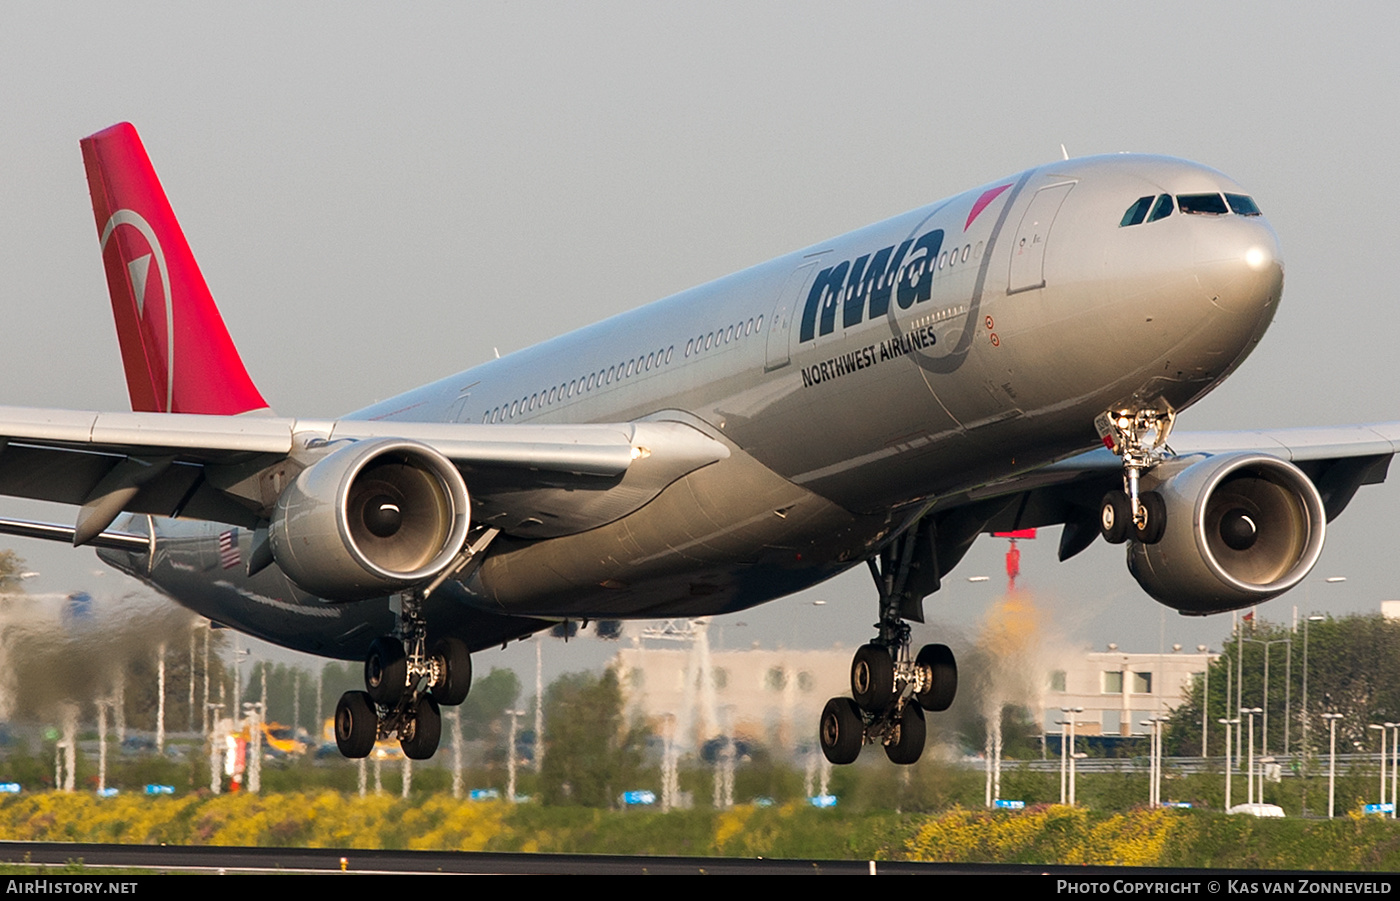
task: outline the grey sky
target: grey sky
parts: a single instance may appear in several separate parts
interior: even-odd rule
[[[279,413],[331,416],[603,317],[1057,156],[1129,150],[1176,154],[1220,168],[1250,189],[1281,236],[1288,273],[1282,310],[1260,349],[1227,384],[1181,419],[1180,429],[1316,425],[1400,418],[1393,350],[1400,329],[1391,277],[1400,230],[1385,188],[1396,154],[1399,10],[1392,4],[1168,4],[493,4],[346,4],[6,4],[0,47],[0,275],[5,309],[0,404],[123,409],[127,404],[77,139],[123,118],[138,126],[252,374]],[[1119,550],[1099,543],[1068,565],[1054,563],[1055,532],[1023,546],[1023,580],[1071,639],[1136,649],[1220,641],[1230,617],[1186,621],[1151,602],[1128,576]],[[1364,490],[1334,528],[1312,584],[1264,607],[1263,616],[1286,619],[1291,607],[1365,611],[1400,592],[1394,543],[1400,484]],[[876,615],[868,578],[857,572],[799,598],[730,618],[724,641],[863,642]],[[983,540],[928,609],[958,634],[971,631],[1001,587],[1003,541]],[[14,540],[51,590],[98,585],[92,553]],[[55,516],[32,505],[0,503],[0,513]]]

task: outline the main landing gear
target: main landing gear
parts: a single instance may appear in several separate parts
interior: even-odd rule
[[[942,712],[950,707],[957,692],[957,668],[953,654],[945,644],[929,644],[912,655],[911,629],[899,614],[918,530],[911,529],[882,554],[882,568],[871,559],[870,566],[880,592],[879,637],[857,650],[851,666],[851,698],[839,697],[828,700],[820,719],[819,740],[824,755],[833,764],[854,763],[864,744],[881,744],[892,763],[906,765],[915,763],[922,754],[926,737],[925,711]]]
[[[422,615],[422,594],[416,591],[399,595],[401,637],[383,636],[373,641],[364,668],[366,691],[347,691],[338,702],[334,719],[337,745],[344,757],[366,758],[376,741],[397,735],[405,756],[411,759],[431,759],[437,748],[441,733],[440,705],[453,706],[463,703],[469,692],[472,672],[470,653],[466,645],[457,638],[441,638],[428,649],[426,624]]]
[[[1165,445],[1175,420],[1175,413],[1165,401],[1159,401],[1160,409],[1147,409],[1107,411],[1095,418],[1095,426],[1106,447],[1124,459],[1123,491],[1108,491],[1101,503],[1100,532],[1107,542],[1117,544],[1132,539],[1145,544],[1154,544],[1161,540],[1166,527],[1166,505],[1160,494],[1152,491],[1139,492],[1141,474],[1161,462]]]
[[[366,690],[345,692],[337,704],[334,721],[337,746],[346,758],[365,758],[371,751],[376,741],[397,736],[404,754],[411,759],[430,759],[436,751],[441,735],[441,706],[459,706],[469,694],[473,669],[468,646],[458,638],[444,637],[427,646],[427,626],[422,607],[428,595],[449,578],[467,579],[483,559],[482,552],[499,533],[498,529],[486,528],[426,587],[415,587],[391,597],[391,603],[398,615],[398,634],[375,639],[365,660],[364,675]]]

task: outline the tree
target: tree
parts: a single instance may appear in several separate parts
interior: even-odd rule
[[[1238,697],[1247,706],[1263,706],[1264,643],[1292,638],[1291,687],[1283,645],[1275,645],[1270,656],[1268,699],[1271,750],[1282,750],[1285,717],[1289,717],[1290,751],[1302,749],[1303,717],[1308,717],[1310,753],[1324,750],[1327,732],[1321,713],[1343,713],[1338,723],[1339,748],[1374,741],[1366,729],[1369,723],[1400,719],[1400,623],[1375,614],[1330,618],[1310,625],[1308,655],[1308,703],[1306,713],[1302,708],[1303,652],[1301,630],[1296,633],[1282,625],[1259,621],[1244,630],[1243,693],[1233,683],[1239,676],[1240,639],[1230,638],[1209,671],[1209,723],[1211,735],[1220,735],[1217,718],[1238,716]],[[1188,698],[1171,713],[1167,739],[1168,754],[1199,755],[1200,751],[1203,679],[1198,678]],[[1284,708],[1291,696],[1291,709]]]
[[[609,669],[601,677],[587,672],[564,675],[548,687],[545,696],[545,728],[547,747],[541,773],[541,789],[546,803],[609,807],[622,792],[631,788],[641,766],[645,735],[640,727],[625,723],[622,692],[615,671]]]
[[[487,730],[504,716],[506,710],[514,706],[521,692],[521,684],[514,670],[494,667],[486,677],[475,681],[467,698],[460,707],[464,734],[469,740],[483,737]]]
[[[21,589],[21,575],[25,561],[12,550],[6,550],[0,550],[0,592],[14,592]]]

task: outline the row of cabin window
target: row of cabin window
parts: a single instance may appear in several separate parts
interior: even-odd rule
[[[981,257],[984,242],[979,242],[974,256],[972,245],[968,243],[962,247],[942,252],[933,266],[935,271],[966,262],[970,259],[977,259]],[[927,261],[922,259],[911,267],[902,267],[892,276],[882,275],[876,280],[874,288],[883,289],[887,277],[892,285],[907,279],[910,283],[917,282],[924,273]],[[844,296],[846,301],[853,300],[858,284],[847,285]]]
[[[483,415],[483,423],[492,423],[515,417],[581,394],[671,362],[674,350],[672,346],[585,376],[495,408]]]
[[[686,357],[712,348],[716,346],[729,343],[738,338],[742,338],[761,331],[764,317],[760,315],[756,320],[752,318],[707,334],[687,341],[685,352]]]
[[[969,243],[960,249],[955,248],[950,252],[941,253],[936,269],[943,269],[947,265],[955,265],[960,262],[966,263],[972,255],[972,248]],[[979,242],[974,259],[981,256],[983,242]]]

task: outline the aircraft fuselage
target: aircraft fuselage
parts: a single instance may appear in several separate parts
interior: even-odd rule
[[[1093,421],[1101,411],[1161,400],[1177,411],[1194,403],[1234,369],[1264,334],[1282,293],[1282,263],[1276,235],[1261,215],[1203,209],[1125,225],[1138,198],[1244,195],[1239,186],[1213,169],[1165,157],[1114,155],[1054,163],[1011,176],[687,291],[387,400],[347,417],[391,421],[500,423],[677,420],[728,445],[731,457],[685,475],[642,508],[604,526],[561,537],[534,539],[509,524],[465,590],[453,588],[432,617],[446,631],[453,610],[547,618],[694,615],[742,608],[809,586],[869,557],[928,505],[1089,449],[1097,443]],[[181,539],[163,525],[161,546],[149,567],[110,551],[102,556],[160,586],[202,613],[307,651],[353,657],[393,619],[385,600],[330,606],[304,594],[273,567],[252,579],[226,574],[219,585],[198,574],[217,564],[216,526]],[[490,630],[465,637],[476,648],[503,640]]]

